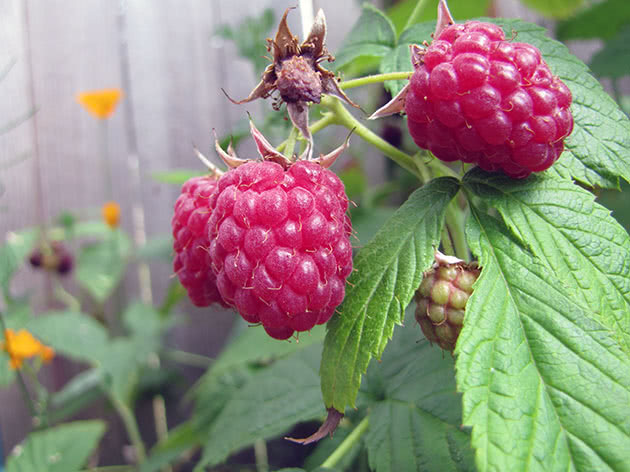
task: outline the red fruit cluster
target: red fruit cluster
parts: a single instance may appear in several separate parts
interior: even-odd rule
[[[245,163],[223,175],[218,183],[218,189],[210,198],[211,214],[208,223],[210,242],[210,259],[220,294],[226,303],[236,308],[243,318],[250,323],[261,323],[270,336],[277,339],[287,339],[296,331],[304,331],[327,321],[344,298],[346,279],[352,270],[352,250],[349,239],[351,225],[346,213],[348,203],[343,184],[335,174],[316,163],[302,160],[285,169],[279,164],[269,161]]]
[[[405,106],[410,134],[419,147],[429,150],[442,161],[461,161],[476,164],[488,171],[500,170],[513,178],[524,178],[531,173],[545,170],[555,162],[563,151],[563,141],[572,132],[573,120],[570,108],[572,98],[570,90],[558,77],[553,76],[537,48],[529,44],[507,41],[502,28],[488,23],[472,21],[463,24],[456,24],[446,27],[425,51],[411,78]]]
[[[181,283],[186,289],[193,304],[200,307],[205,307],[215,302],[225,305],[216,287],[216,277],[210,269],[209,252],[209,237],[207,225],[211,212],[209,204],[210,198],[217,188],[217,178],[212,176],[193,177],[183,185],[181,193],[175,204],[172,225],[175,255],[173,265]]]

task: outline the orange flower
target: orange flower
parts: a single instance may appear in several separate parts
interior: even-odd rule
[[[118,102],[122,95],[122,91],[119,89],[104,89],[79,93],[76,100],[91,114],[97,118],[102,119],[109,118],[115,110]]]
[[[115,202],[111,201],[106,203],[102,207],[102,215],[103,219],[108,226],[112,228],[116,228],[119,224],[120,220],[120,212],[121,214],[120,206]]]
[[[34,337],[28,331],[21,329],[16,333],[11,329],[7,329],[4,334],[6,340],[0,343],[0,350],[6,351],[10,357],[10,366],[13,370],[21,368],[24,360],[36,356],[40,356],[44,362],[48,362],[54,357],[55,353],[53,349],[43,344]]]

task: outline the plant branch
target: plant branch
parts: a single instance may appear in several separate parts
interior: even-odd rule
[[[254,448],[257,472],[269,472],[268,454],[266,442],[262,439],[257,439],[254,444]]]
[[[205,356],[197,354],[179,350],[171,349],[167,349],[163,354],[167,359],[187,365],[201,368],[205,369],[214,362],[215,359]]]
[[[412,74],[412,72],[393,72],[391,73],[379,74],[362,77],[345,81],[338,84],[341,89],[349,89],[369,84],[380,83],[391,80],[405,80],[409,78]]]
[[[122,420],[130,440],[135,450],[137,462],[139,464],[143,463],[146,459],[146,450],[140,434],[137,422],[129,406],[114,394],[110,393],[108,396],[113,406]]]
[[[334,468],[338,463],[352,448],[356,444],[363,434],[367,431],[369,423],[369,416],[366,416],[333,452],[322,464],[320,468]]]
[[[423,178],[419,173],[417,166],[412,157],[388,143],[373,132],[353,116],[342,104],[338,99],[328,96],[322,96],[321,105],[332,111],[335,116],[335,123],[345,127],[354,132],[367,142],[374,146],[402,167],[421,179]]]
[[[293,156],[296,142],[297,142],[298,130],[294,125],[291,129],[288,139],[285,142],[283,153],[288,159],[293,160]]]
[[[461,259],[468,262],[470,259],[469,251],[465,235],[465,218],[464,211],[457,206],[457,200],[453,199],[447,207],[445,216],[446,224],[454,246],[454,254]]]

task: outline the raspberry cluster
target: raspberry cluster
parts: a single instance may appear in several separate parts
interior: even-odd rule
[[[216,277],[210,269],[209,252],[210,243],[207,225],[211,212],[209,204],[210,198],[217,188],[217,180],[215,176],[192,177],[183,185],[181,193],[175,203],[172,224],[174,242],[173,246],[175,254],[173,265],[175,272],[178,276],[181,283],[185,288],[193,304],[200,307],[205,307],[217,302],[225,306],[216,286]]]
[[[218,289],[224,301],[235,308],[245,320],[251,323],[261,323],[268,334],[275,339],[287,339],[296,331],[310,330],[313,326],[327,322],[344,297],[346,279],[352,270],[351,224],[346,214],[348,203],[343,184],[336,175],[315,162],[300,160],[285,169],[282,165],[269,161],[245,163],[223,175],[210,199],[211,214],[207,224],[210,241],[209,256]]]
[[[415,317],[427,339],[431,342],[437,343],[442,349],[453,351],[464,321],[465,309],[469,297],[472,293],[472,287],[481,272],[476,266],[466,264],[462,261],[456,262],[438,260],[435,266],[425,273],[423,280],[415,295],[417,304]]]
[[[572,98],[570,90],[560,79],[552,74],[537,48],[529,44],[507,41],[503,29],[493,24],[476,21],[447,26],[422,54],[422,59],[415,66],[405,104],[410,134],[418,146],[429,150],[441,160],[475,163],[485,170],[492,171],[500,170],[514,178],[524,178],[531,173],[545,170],[558,159],[564,148],[563,141],[572,132],[573,120],[570,108]]]

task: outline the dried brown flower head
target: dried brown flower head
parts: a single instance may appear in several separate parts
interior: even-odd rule
[[[276,90],[280,97],[274,101],[274,109],[278,110],[283,102],[287,104],[287,111],[293,123],[308,141],[308,157],[312,151],[312,137],[308,127],[308,102],[320,103],[322,93],[333,95],[358,108],[339,87],[334,73],[323,68],[320,63],[326,60],[331,63],[335,59],[327,50],[325,45],[326,33],[326,21],[322,9],[318,11],[309,35],[301,45],[296,37],[292,35],[287,23],[287,14],[291,10],[287,8],[280,22],[275,38],[268,40],[267,50],[273,53],[272,63],[266,68],[260,82],[244,100],[236,101],[227,96],[234,104],[241,104],[260,98],[267,98]]]

